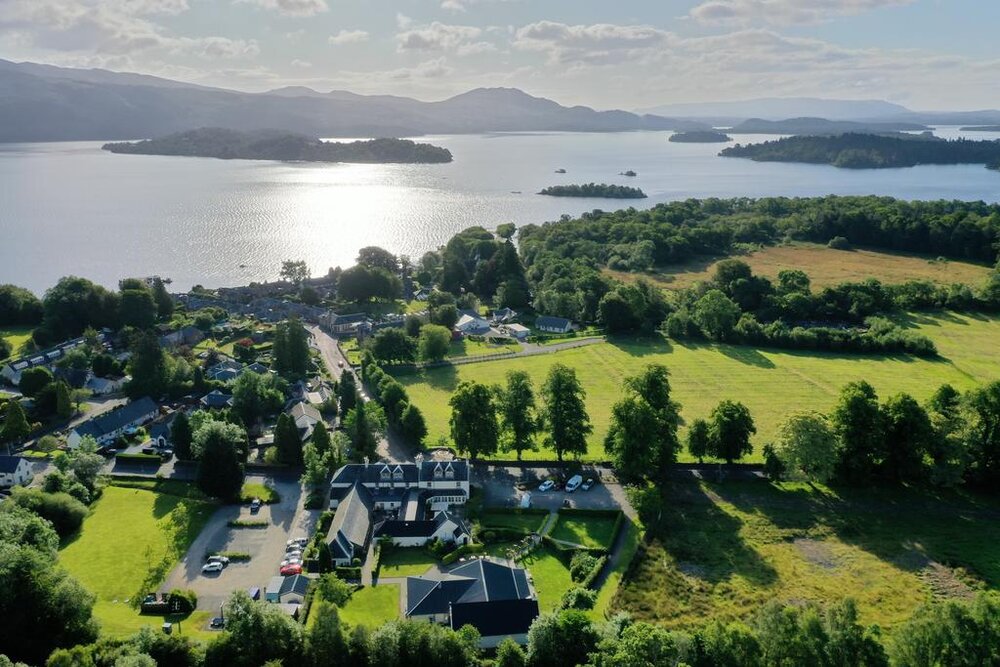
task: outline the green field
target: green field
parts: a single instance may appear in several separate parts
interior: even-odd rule
[[[760,445],[773,438],[781,421],[791,412],[808,409],[826,411],[832,407],[842,386],[850,381],[864,379],[872,383],[883,397],[905,390],[919,399],[926,398],[945,381],[963,390],[1000,377],[1000,355],[995,354],[1000,335],[1000,318],[947,313],[911,316],[905,324],[933,339],[942,357],[932,360],[903,356],[870,356],[775,350],[740,346],[674,342],[662,338],[615,340],[550,354],[431,369],[399,378],[428,421],[428,443],[448,434],[449,396],[462,379],[499,384],[510,369],[528,371],[538,388],[552,364],[562,363],[575,368],[587,393],[587,406],[595,429],[589,440],[588,459],[603,459],[602,442],[607,430],[611,406],[620,398],[623,377],[639,372],[648,363],[662,363],[670,369],[675,399],[682,403],[682,416],[686,421],[706,416],[721,399],[741,400],[750,407],[758,427],[754,460],[759,460]],[[551,451],[527,452],[526,458],[552,458]]]
[[[596,548],[611,549],[617,516],[586,516],[575,514],[571,511],[561,510],[554,528],[548,533],[551,538],[583,546],[589,548]]]
[[[155,591],[201,530],[215,509],[214,505],[202,501],[140,489],[108,486],[93,507],[80,532],[66,542],[60,553],[60,563],[96,596],[95,615],[100,621],[104,632],[116,636],[131,634],[146,624],[157,628],[163,619],[155,616],[141,616],[128,604],[138,595]],[[203,624],[195,617],[182,624],[186,632],[198,631]]]
[[[1000,579],[1000,502],[940,491],[932,493],[905,489],[833,491],[797,484],[772,485],[762,481],[715,484],[692,481],[672,482],[662,505],[661,519],[648,526],[643,546],[611,603],[611,611],[626,610],[638,620],[650,620],[673,628],[692,627],[711,619],[746,619],[770,599],[790,604],[835,602],[848,593],[857,601],[863,624],[876,623],[889,632],[926,600],[971,597],[979,588],[997,588]]]
[[[30,341],[33,327],[10,327],[8,328],[0,328],[0,339],[4,339],[11,344],[12,350],[11,357],[19,357],[24,351],[22,348]]]
[[[438,562],[426,549],[417,547],[402,548],[398,547],[383,548],[379,560],[379,577],[402,577],[423,575],[427,570]]]
[[[525,513],[508,510],[485,510],[480,517],[480,522],[485,529],[494,528],[506,528],[521,531],[525,533],[539,532],[547,519],[549,514],[534,511]]]
[[[391,620],[397,619],[400,615],[400,592],[398,584],[383,584],[375,586],[364,587],[354,592],[349,601],[339,610],[340,620],[352,626],[363,625],[373,629]]]
[[[530,575],[538,597],[540,610],[544,612],[553,611],[558,607],[565,592],[575,586],[567,566],[556,554],[552,548],[545,546],[540,546],[517,564],[526,569]]]

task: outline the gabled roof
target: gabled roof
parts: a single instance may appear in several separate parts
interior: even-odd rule
[[[413,521],[387,520],[379,523],[375,530],[375,535],[379,537],[430,537],[437,529],[439,524],[434,520]]]
[[[335,515],[328,532],[327,541],[333,546],[340,537],[359,549],[364,548],[368,540],[371,528],[371,516],[373,504],[370,492],[363,485],[356,484],[338,505]]]
[[[332,325],[343,325],[361,322],[368,319],[368,315],[365,313],[354,313],[341,315],[334,313],[330,313],[330,320]]]
[[[143,397],[124,406],[90,420],[79,426],[74,430],[81,436],[90,435],[94,437],[100,437],[117,430],[145,416],[156,413],[158,409],[157,404],[148,397]]]
[[[489,637],[518,635],[527,633],[531,625],[539,615],[539,607],[536,599],[519,599],[469,603],[458,603],[451,606],[451,628],[457,630],[466,625],[474,626],[483,637]]]
[[[310,421],[314,424],[322,421],[322,416],[318,409],[306,403],[299,402],[294,405],[288,413],[298,425],[299,420],[304,418]]]
[[[207,407],[212,408],[220,408],[227,407],[232,404],[232,396],[216,389],[201,398],[200,402]]]
[[[510,600],[530,600],[534,597],[528,584],[526,572],[520,568],[513,567],[487,559],[475,559],[446,572],[433,568],[420,577],[407,577],[407,616],[445,613],[451,605],[482,603]]]
[[[25,460],[24,457],[0,455],[0,473],[15,473],[21,462]]]
[[[565,328],[569,327],[572,323],[571,320],[565,318],[550,316],[537,316],[535,323],[536,327]]]

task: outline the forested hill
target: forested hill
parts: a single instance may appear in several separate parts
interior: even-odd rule
[[[537,194],[560,197],[604,198],[619,199],[639,199],[648,197],[641,189],[627,186],[608,184],[600,184],[590,183],[581,185],[561,185],[546,187]]]
[[[324,142],[317,139],[291,133],[271,132],[246,133],[217,128],[204,128],[150,140],[104,144],[103,149],[115,153],[265,160],[365,163],[446,163],[452,161],[452,154],[446,149],[429,144],[400,139],[377,139],[344,143]]]
[[[1000,141],[947,140],[926,136],[896,135],[892,136],[850,133],[834,136],[795,136],[757,144],[737,145],[725,149],[719,154],[725,157],[740,157],[758,161],[798,162],[831,165],[843,168],[879,168],[910,167],[922,164],[992,164],[1000,159]]]

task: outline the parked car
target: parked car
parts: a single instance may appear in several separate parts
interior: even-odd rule
[[[204,565],[201,570],[203,574],[211,573],[220,572],[224,569],[224,565],[220,562],[210,562]]]
[[[210,627],[215,629],[219,629],[223,628],[225,624],[223,617],[213,617],[210,623]]]
[[[592,478],[587,478],[585,482],[581,486],[582,491],[589,491],[594,485],[596,481]]]
[[[249,597],[253,600],[260,600],[261,591],[259,587],[251,587],[247,590]]]
[[[301,564],[291,564],[280,567],[280,572],[281,576],[290,576],[294,575],[301,574],[302,570]]]
[[[297,546],[301,548],[305,547],[308,543],[308,538],[302,537],[298,537],[290,540],[286,542],[286,547],[293,546]]]
[[[142,454],[149,455],[154,455],[156,454],[156,450],[152,447],[145,447],[141,449]]]
[[[262,506],[262,501],[258,498],[254,498],[250,505],[250,510],[253,515],[259,512]]]
[[[161,459],[165,462],[170,460],[173,457],[174,453],[172,449],[164,449],[160,451]]]
[[[552,490],[556,484],[551,480],[545,480],[538,486],[538,491],[542,492],[546,492]]]
[[[207,560],[208,563],[220,563],[224,566],[228,565],[230,561],[229,557],[218,555],[210,556]]]
[[[575,491],[583,482],[582,476],[578,475],[573,475],[567,482],[565,488],[566,492],[571,493]]]
[[[299,556],[291,557],[286,558],[281,562],[280,566],[283,567],[290,565],[301,565],[302,562]]]

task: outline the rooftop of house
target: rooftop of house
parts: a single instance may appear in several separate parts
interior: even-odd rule
[[[355,484],[348,493],[338,505],[327,535],[327,542],[332,544],[341,543],[343,539],[357,547],[361,547],[366,543],[371,525],[371,517],[373,505],[371,494],[363,485]]]
[[[535,323],[536,327],[545,327],[564,328],[572,324],[571,320],[565,318],[550,316],[543,316],[537,316]]]
[[[12,456],[0,455],[0,473],[12,473],[16,471],[21,462],[27,460],[22,457],[16,456]]]
[[[88,435],[99,437],[118,430],[148,415],[154,414],[159,410],[157,405],[150,397],[143,397],[124,406],[94,418],[77,427],[75,431],[82,436]]]
[[[535,596],[529,584],[526,570],[495,560],[480,557],[448,570],[432,567],[425,575],[406,577],[406,616],[448,613],[454,605],[501,601],[534,600]]]
[[[415,483],[427,481],[442,482],[452,480],[459,482],[469,482],[469,465],[464,459],[446,462],[434,461],[423,461],[419,463],[388,463],[348,464],[335,471],[331,484],[335,486],[349,485],[359,481],[364,484],[395,483]]]

